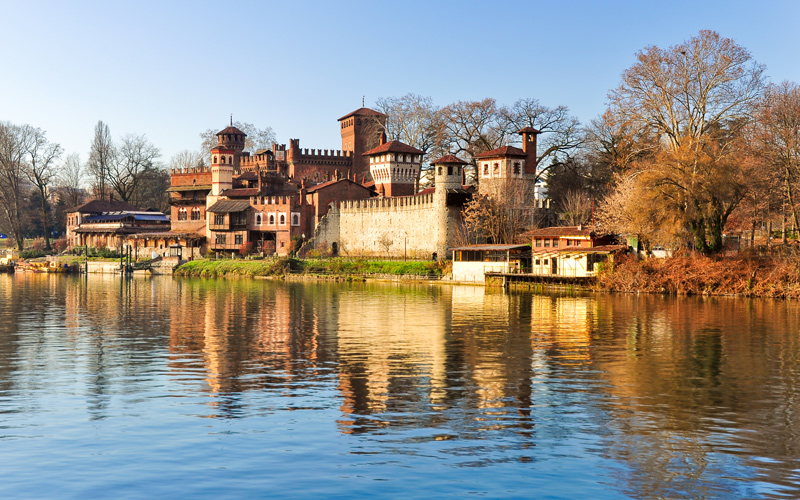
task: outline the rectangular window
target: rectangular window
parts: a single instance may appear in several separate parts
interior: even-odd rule
[[[239,234],[236,234],[235,237],[235,242],[233,242],[237,245],[241,245],[243,242],[243,235]]]
[[[550,247],[550,239],[546,238],[544,240],[544,247]]]
[[[225,223],[225,215],[223,214],[215,214],[214,219],[214,224],[217,225],[224,225]]]
[[[536,247],[540,247],[542,246],[542,242],[541,238],[536,238],[535,241],[535,245]]]
[[[553,240],[553,247],[559,247],[559,239],[555,238]]]
[[[216,234],[215,237],[215,243],[219,245],[224,245],[226,242],[226,234]]]

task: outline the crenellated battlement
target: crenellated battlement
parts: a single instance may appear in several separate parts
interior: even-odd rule
[[[282,196],[255,196],[250,198],[250,203],[257,208],[260,206],[284,206],[288,207],[295,204],[295,197],[284,195]]]
[[[399,197],[381,198],[372,198],[361,200],[346,200],[338,202],[338,210],[342,213],[355,213],[365,211],[371,212],[378,211],[400,211],[424,209],[428,209],[434,207],[435,201],[435,197],[434,193],[427,193],[425,194]]]
[[[337,150],[329,149],[331,150],[325,149],[303,148],[302,150],[298,150],[299,152],[299,159],[313,159],[311,160],[328,159],[335,160],[348,159],[352,157],[352,151],[346,151]],[[293,159],[297,160],[298,158],[296,157]]]
[[[170,169],[171,175],[186,174],[208,173],[212,172],[211,171],[210,167],[186,167],[182,168],[178,168]]]

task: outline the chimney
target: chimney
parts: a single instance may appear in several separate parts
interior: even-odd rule
[[[536,174],[537,146],[537,137],[540,132],[532,127],[525,127],[518,132],[522,137],[522,148],[526,155],[525,173],[532,174]]]

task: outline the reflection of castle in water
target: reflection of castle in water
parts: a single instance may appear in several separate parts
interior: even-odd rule
[[[26,280],[47,280],[45,287],[64,299],[64,345],[90,345],[81,361],[92,375],[89,411],[100,418],[108,401],[113,370],[123,371],[131,384],[167,359],[168,378],[207,395],[213,416],[236,417],[250,390],[264,393],[272,404],[292,408],[284,396],[318,391],[321,406],[340,409],[339,428],[344,433],[371,432],[384,427],[437,429],[443,427],[461,432],[510,429],[528,443],[541,438],[543,408],[569,404],[580,399],[582,408],[614,438],[605,444],[609,456],[631,467],[630,489],[665,496],[671,484],[664,474],[702,483],[714,458],[710,443],[716,430],[708,422],[725,421],[739,433],[727,436],[727,445],[764,457],[800,456],[800,440],[793,431],[800,400],[794,396],[800,371],[800,341],[796,334],[797,308],[770,301],[683,300],[655,297],[510,294],[480,287],[437,287],[377,284],[302,284],[229,280],[123,280],[102,276],[79,278],[4,277],[15,286],[0,286],[0,299],[13,305]],[[567,387],[590,392],[590,397],[553,390],[553,380],[564,380]],[[4,352],[0,360],[31,358],[35,353]],[[29,310],[46,318],[45,304],[34,304]],[[757,342],[757,335],[774,335],[774,342]],[[753,324],[768,325],[760,334],[750,333]],[[13,372],[13,366],[0,363],[0,374]],[[13,322],[4,322],[0,331],[14,332]],[[2,349],[17,349],[13,343],[4,343]]]

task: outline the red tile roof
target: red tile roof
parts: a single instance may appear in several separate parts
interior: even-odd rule
[[[578,236],[590,236],[593,232],[592,228],[577,226],[557,226],[555,227],[549,227],[532,230],[526,233],[526,236],[536,237],[537,236],[544,237],[565,236],[569,237]]]
[[[338,121],[341,121],[352,116],[386,116],[382,113],[371,109],[370,108],[362,107],[338,119]]]
[[[236,188],[226,190],[221,193],[224,196],[240,198],[241,197],[248,197],[255,196],[259,194],[258,188]]]
[[[440,164],[468,164],[468,162],[464,161],[457,157],[451,154],[448,154],[436,160],[430,162],[431,165]]]
[[[424,154],[422,151],[399,141],[389,141],[362,154],[365,156],[379,154],[388,152],[399,153]]]
[[[246,171],[242,173],[238,176],[239,181],[240,180],[257,180],[258,178],[256,172],[252,171]]]
[[[361,184],[345,178],[345,179],[334,180],[319,184],[307,189],[307,192],[311,193],[331,186],[338,183],[344,182],[348,182],[369,191],[369,188]]]
[[[218,152],[223,153],[221,152],[228,153],[234,153],[235,151],[224,146],[218,145],[211,149],[212,152]]]
[[[95,199],[74,208],[68,210],[67,212],[94,213],[113,212],[136,211],[145,211],[142,209],[122,201],[115,200],[111,201],[102,199]]]
[[[542,132],[532,127],[525,127],[521,129],[516,133],[521,134],[526,132],[528,133],[539,134]]]
[[[504,146],[476,155],[475,154],[475,158],[483,158],[505,156],[512,156],[527,157],[527,153],[525,153],[522,149],[512,146]]]
[[[233,126],[230,126],[226,128],[217,133],[216,135],[227,134],[239,134],[244,135],[248,135],[239,129]]]

